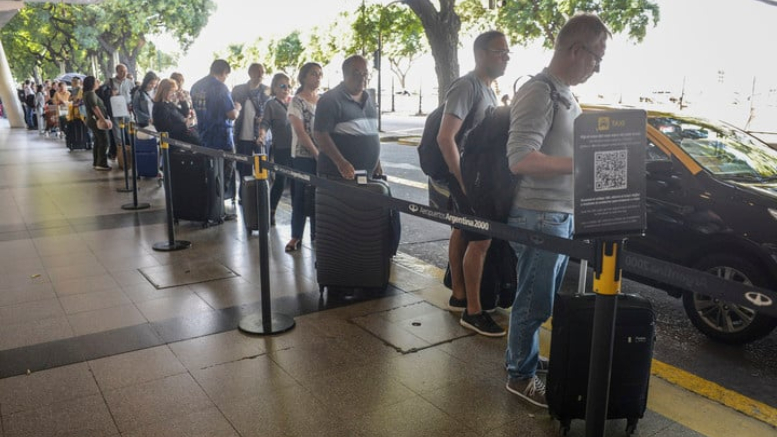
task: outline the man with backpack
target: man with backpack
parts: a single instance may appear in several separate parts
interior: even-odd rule
[[[475,215],[465,193],[460,167],[460,138],[469,129],[484,118],[487,108],[499,105],[491,85],[493,81],[504,74],[510,52],[505,34],[497,31],[488,31],[478,36],[474,42],[475,70],[455,81],[448,90],[436,140],[448,171],[441,177],[432,177],[430,183],[430,199],[434,196],[433,190],[449,192],[448,207],[459,213]],[[482,335],[496,337],[505,335],[505,331],[482,309],[480,301],[480,286],[485,258],[491,241],[489,237],[453,227],[449,243],[449,260],[452,283],[452,295],[449,301],[449,309],[462,312],[460,324]]]
[[[112,138],[110,142],[108,153],[109,159],[115,159],[117,151],[117,143],[127,144],[129,139],[124,134],[120,126],[122,122],[126,125],[130,120],[126,117],[114,117],[111,104],[111,97],[120,95],[124,98],[129,111],[131,102],[131,91],[134,85],[133,81],[129,79],[127,67],[123,64],[117,64],[115,68],[116,73],[114,77],[108,79],[97,91],[98,96],[102,99],[108,113],[112,120],[113,125],[112,132]]]
[[[595,14],[578,14],[569,19],[557,36],[554,53],[549,65],[534,79],[544,76],[541,80],[530,80],[517,92],[511,107],[509,135],[506,150],[510,170],[521,177],[514,192],[512,206],[508,220],[509,225],[558,237],[571,238],[573,231],[573,172],[574,120],[582,112],[569,87],[583,83],[599,70],[610,32],[602,21]],[[506,362],[508,377],[506,389],[534,405],[546,408],[545,385],[535,374],[539,371],[547,371],[547,361],[539,358],[539,328],[551,315],[555,295],[559,290],[567,266],[568,256],[517,243],[510,242],[518,257],[518,290],[511,310]]]

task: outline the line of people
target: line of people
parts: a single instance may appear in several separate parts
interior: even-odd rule
[[[199,145],[249,155],[260,152],[268,152],[273,161],[302,171],[350,179],[354,179],[354,167],[372,174],[379,172],[379,145],[376,107],[365,90],[369,76],[366,61],[362,56],[351,56],[343,64],[344,82],[320,96],[319,91],[323,74],[322,66],[313,62],[302,64],[297,76],[297,87],[292,96],[292,80],[284,73],[274,74],[269,87],[263,84],[264,68],[260,63],[251,64],[248,69],[249,80],[230,91],[224,83],[231,72],[231,66],[223,59],[212,62],[209,75],[192,85],[191,93],[194,109],[199,120],[198,126]],[[286,253],[299,250],[304,231],[309,217],[311,240],[316,238],[313,191],[311,186],[296,180],[291,182],[291,238],[285,247]],[[236,170],[240,177],[251,175],[251,166],[227,161],[223,164],[224,186],[224,198],[234,198],[237,191],[234,174]],[[270,193],[271,224],[275,225],[275,213],[286,184],[286,178],[276,174]],[[319,109],[320,100],[334,102],[323,111]],[[184,131],[179,120],[177,133],[188,136],[194,132]],[[158,130],[176,131],[173,125],[161,130],[157,125]],[[360,141],[365,138],[369,139],[364,145]],[[155,106],[155,121],[159,121]],[[356,123],[354,117],[364,122]],[[187,141],[183,136],[177,139]]]
[[[37,85],[31,80],[27,79],[17,91],[18,96],[23,108],[25,120],[28,130],[37,130],[43,134],[56,134],[64,137],[65,127],[70,116],[69,112],[71,107],[80,103],[80,95],[77,91],[81,81],[77,77],[72,80],[72,89],[68,90],[68,85],[65,81],[47,80]]]

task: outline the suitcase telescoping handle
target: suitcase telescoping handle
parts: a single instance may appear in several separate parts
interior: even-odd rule
[[[585,294],[586,290],[587,273],[588,265],[588,260],[581,258],[579,266],[579,272],[577,294],[581,295]]]

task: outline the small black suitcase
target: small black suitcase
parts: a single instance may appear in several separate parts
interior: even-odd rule
[[[258,181],[252,176],[245,176],[240,187],[240,193],[241,205],[243,213],[243,219],[246,230],[250,232],[259,230],[259,225],[256,194]],[[265,201],[269,202],[269,198]]]
[[[551,416],[559,420],[564,434],[569,430],[572,419],[585,419],[586,410],[588,379],[596,294],[556,295],[553,313],[550,358],[546,396]],[[643,417],[646,408],[655,333],[655,314],[649,301],[637,295],[619,294],[618,301],[607,419],[627,419],[626,431],[629,435],[635,431],[638,420]]]
[[[65,127],[66,147],[71,151],[91,148],[91,141],[86,124],[80,119],[75,119],[68,122]]]
[[[200,155],[174,148],[170,148],[170,171],[174,220],[186,220],[203,222],[203,227],[222,223],[223,207],[222,187],[217,170],[214,165],[214,160],[204,155]]]
[[[392,210],[383,207],[373,205],[362,201],[350,199],[347,193],[318,187],[315,196],[316,239],[315,244],[317,279],[321,293],[325,288],[370,289],[386,290],[389,280],[391,258],[395,250],[396,230],[392,223]],[[370,180],[365,184],[358,184],[354,181],[337,180],[340,182],[364,189],[376,194],[391,196],[388,184],[381,180]]]

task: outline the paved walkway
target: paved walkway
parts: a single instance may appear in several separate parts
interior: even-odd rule
[[[140,180],[139,201],[151,203],[151,208],[135,212],[122,209],[133,197],[115,191],[125,184],[122,171],[100,172],[91,169],[91,151],[67,152],[62,141],[21,130],[11,130],[0,121],[0,437],[47,436],[554,436],[558,425],[542,410],[528,405],[506,391],[502,360],[506,340],[474,336],[459,326],[456,317],[443,309],[449,293],[422,263],[401,254],[395,260],[390,288],[382,295],[319,294],[315,278],[314,257],[307,234],[300,252],[285,254],[282,247],[289,237],[289,209],[286,200],[279,208],[276,227],[270,230],[272,309],[295,317],[297,326],[288,333],[269,337],[246,336],[236,329],[240,319],[260,311],[258,237],[245,232],[241,219],[208,229],[183,221],[177,228],[178,238],[193,241],[191,249],[170,253],[154,252],[153,243],[167,240],[163,193],[154,180]],[[648,413],[638,426],[637,436],[775,436],[775,429],[656,378],[652,379]],[[624,436],[625,421],[611,421],[606,436]],[[585,435],[583,421],[576,421],[569,436]]]

